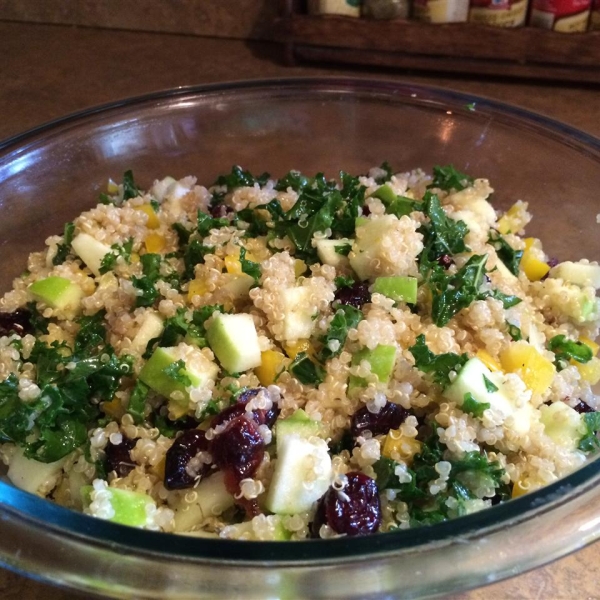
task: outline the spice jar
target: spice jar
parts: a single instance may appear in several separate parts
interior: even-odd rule
[[[389,19],[400,18],[404,19],[408,18],[410,10],[409,0],[363,0],[363,15],[369,17],[376,19]]]
[[[466,22],[469,10],[469,0],[415,0],[413,10],[413,17],[417,20],[430,23],[445,23]]]
[[[543,28],[565,33],[585,32],[587,28],[591,10],[591,0],[533,0],[532,8],[530,16],[529,26]]]
[[[513,28],[523,26],[526,20],[528,0],[471,0],[469,14],[469,22],[501,27]]]
[[[324,14],[332,14],[349,16],[354,17],[360,17],[361,9],[361,0],[309,0],[308,5],[308,12],[311,14],[323,15]]]

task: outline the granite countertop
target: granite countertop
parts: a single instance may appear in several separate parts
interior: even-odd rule
[[[416,73],[306,66],[289,67],[282,64],[280,46],[266,42],[246,42],[188,36],[88,29],[65,26],[0,22],[0,53],[3,65],[0,76],[0,140],[49,120],[90,106],[166,88],[227,80],[310,75],[354,75],[441,86],[485,96],[524,107],[563,121],[594,135],[600,136],[600,94],[597,87],[540,83],[533,84],[526,81],[451,76],[421,75]],[[600,547],[598,543],[555,563],[509,580],[463,594],[453,595],[452,600],[549,599],[599,598],[600,575],[594,567]],[[0,598],[26,600],[82,600],[88,596],[51,587],[0,569]]]

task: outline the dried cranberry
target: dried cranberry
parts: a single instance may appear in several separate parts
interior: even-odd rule
[[[375,480],[359,472],[351,472],[346,475],[347,483],[341,492],[331,486],[323,497],[324,511],[326,522],[337,533],[352,536],[373,533],[378,529],[381,522],[381,506],[378,488]]]
[[[399,405],[391,402],[387,402],[378,413],[371,413],[366,406],[355,412],[352,418],[351,427],[352,436],[357,437],[363,434],[365,430],[368,430],[374,435],[386,434],[390,429],[397,429],[404,421],[408,415],[408,411]]]
[[[356,308],[361,308],[364,304],[369,303],[371,299],[371,295],[368,288],[369,284],[366,282],[356,282],[351,286],[342,287],[337,289],[335,293],[334,299],[342,304],[354,306]]]
[[[25,309],[18,309],[10,313],[0,312],[0,336],[7,336],[13,333],[22,336],[28,333],[33,333],[33,328],[30,322],[31,312]]]
[[[188,472],[187,467],[191,460],[200,452],[206,452],[209,448],[209,444],[206,438],[204,431],[196,429],[190,429],[183,432],[180,436],[176,438],[172,445],[166,453],[165,464],[165,471],[164,484],[166,488],[172,490],[189,488],[193,486],[196,482],[207,474],[211,468],[211,464],[202,464],[195,477]]]
[[[224,204],[220,203],[210,207],[209,210],[210,215],[214,218],[223,218],[233,211],[230,207]]]
[[[453,263],[454,265],[454,261],[451,256],[447,254],[443,254],[437,258],[437,263],[445,269],[448,269]]]
[[[550,258],[549,258],[547,262],[548,266],[552,268],[553,267],[557,266],[560,262],[557,258],[552,257]]]
[[[125,477],[135,468],[136,464],[131,458],[130,452],[135,446],[137,440],[133,440],[123,437],[121,443],[115,444],[109,441],[105,449],[106,468],[110,472],[115,471],[118,477]]]
[[[366,217],[370,215],[371,213],[369,206],[365,205],[362,208],[362,216]]]
[[[225,409],[213,418],[211,423],[211,427],[221,426],[238,417],[247,414],[246,408],[246,404],[260,392],[266,388],[253,388],[245,390],[240,394],[235,404]],[[259,409],[252,411],[249,415],[260,425],[264,424],[271,428],[274,423],[278,414],[278,408],[274,406],[267,410],[263,409]]]
[[[232,483],[238,484],[244,478],[252,477],[262,462],[264,451],[264,443],[256,423],[243,415],[235,418],[228,422],[224,430],[212,439],[211,450],[215,462],[218,467],[233,477]]]
[[[579,401],[578,404],[573,407],[578,413],[582,414],[595,412],[593,408],[591,407],[586,403],[582,401]]]

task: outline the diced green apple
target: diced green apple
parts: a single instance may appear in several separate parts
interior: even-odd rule
[[[142,354],[145,350],[149,341],[160,336],[164,329],[164,321],[155,310],[147,310],[141,325],[133,339],[131,345],[132,350]]]
[[[153,185],[150,190],[151,195],[159,202],[163,201],[167,195],[169,191],[177,182],[173,177],[168,176],[160,180],[155,181]]]
[[[25,457],[22,449],[17,448],[11,456],[7,476],[10,481],[17,487],[27,492],[44,496],[52,490],[60,474],[67,457],[51,463],[45,463]]]
[[[337,268],[348,263],[347,253],[339,252],[339,250],[350,250],[354,240],[346,238],[339,239],[320,239],[316,240],[315,244],[320,261],[323,263]]]
[[[44,303],[53,308],[61,309],[68,308],[77,308],[80,304],[84,294],[79,285],[64,277],[51,276],[35,282],[29,286],[29,291],[35,299]]]
[[[382,251],[382,240],[389,236],[390,231],[395,225],[397,218],[393,215],[386,215],[375,218],[368,218],[364,220],[360,226],[360,231],[353,245],[352,250],[349,256],[350,265],[357,275],[362,280],[367,280],[373,276],[373,265],[380,255]]]
[[[214,317],[207,330],[207,339],[209,344],[222,366],[231,373],[240,373],[261,365],[261,352],[257,333],[252,316],[243,312],[237,314],[219,314]]]
[[[304,410],[298,409],[289,417],[285,419],[276,420],[275,431],[278,450],[280,445],[287,436],[299,436],[307,439],[314,436],[319,436],[321,431],[321,426],[320,422],[310,419]]]
[[[405,302],[413,304],[417,301],[417,279],[413,277],[395,276],[390,276],[386,277],[378,277],[373,284],[372,292],[379,293],[398,302]]]
[[[600,268],[599,264],[565,261],[552,268],[549,273],[549,277],[556,278],[560,278],[569,283],[575,284],[582,287],[592,286],[596,289],[600,289]]]
[[[284,290],[282,294],[284,319],[283,323],[284,327],[282,336],[284,341],[292,341],[309,338],[313,331],[315,323],[314,320],[314,310],[310,304],[310,296],[311,292],[308,287],[295,287]]]
[[[229,292],[233,300],[239,300],[247,298],[250,290],[255,283],[254,278],[244,273],[239,274],[223,274],[225,281],[222,287]]]
[[[260,515],[253,520],[226,526],[222,532],[222,537],[231,539],[244,540],[277,541],[288,541],[291,537],[291,533],[283,525],[281,517],[277,515]],[[260,520],[257,524],[255,519]]]
[[[544,425],[545,432],[553,441],[562,446],[575,450],[581,439],[586,434],[586,427],[581,414],[563,402],[556,402],[550,405],[542,405],[539,409],[541,416],[540,420]]]
[[[83,500],[87,513],[101,518],[105,518],[102,513],[97,510],[95,511],[93,505],[94,501],[100,504],[107,502],[112,510],[113,515],[107,519],[112,522],[135,527],[144,527],[147,523],[149,506],[155,506],[154,500],[149,496],[143,493],[106,486],[102,489],[98,490],[91,486],[85,486],[82,491]],[[107,496],[101,500],[99,499],[101,495]]]
[[[467,361],[458,374],[455,380],[444,390],[443,395],[448,401],[455,402],[458,407],[462,406],[466,394],[470,393],[478,403],[487,403],[506,418],[511,417],[512,427],[519,433],[525,433],[530,430],[533,408],[528,404],[522,407],[517,408],[505,390],[502,375],[493,372],[476,356]],[[499,389],[495,391],[488,391],[485,379],[486,379]]]
[[[332,474],[332,467],[327,444],[324,440],[314,437],[307,438],[299,434],[288,434],[279,439],[277,445],[277,457],[272,478],[265,501],[266,508],[271,512],[278,514],[295,514],[308,511],[312,506],[327,490],[331,482]]]
[[[172,506],[175,513],[174,521],[175,532],[181,532],[189,531],[199,525],[208,518],[217,516],[234,505],[235,501],[233,496],[227,491],[224,480],[224,474],[221,470],[202,480],[194,489],[196,495],[192,503],[185,500],[189,496],[187,491],[180,493],[177,500]]]
[[[95,276],[99,276],[103,258],[112,250],[109,246],[97,240],[87,233],[79,233],[72,241],[71,245],[73,250],[86,265]]]
[[[390,380],[395,364],[397,351],[395,346],[389,345],[379,345],[372,349],[365,348],[354,354],[352,362],[353,365],[359,365],[364,359],[370,364],[371,370],[371,374],[376,376],[379,383],[386,383]],[[355,376],[350,376],[350,388],[361,387],[365,387],[368,383],[367,379]]]
[[[187,407],[189,400],[189,392],[184,383],[173,378],[166,372],[171,365],[180,360],[184,360],[185,364],[182,374],[188,377],[191,383],[191,388],[201,388],[210,380],[215,380],[219,370],[217,365],[206,358],[200,351],[195,349],[190,354],[188,345],[181,344],[176,347],[157,348],[140,371],[139,379],[157,393],[174,400],[182,406]],[[182,346],[187,347],[187,353]]]
[[[390,186],[386,184],[384,184],[377,189],[372,195],[372,197],[380,199],[383,203],[387,205],[392,203],[399,197]]]

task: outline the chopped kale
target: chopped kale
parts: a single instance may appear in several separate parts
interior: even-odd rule
[[[259,285],[261,274],[261,269],[259,263],[254,262],[246,259],[246,249],[242,247],[240,250],[240,256],[239,258],[241,265],[242,272],[252,277],[254,280],[255,285]]]
[[[39,311],[35,302],[32,301],[26,304],[26,307],[30,314],[29,317],[29,322],[34,331],[35,335],[43,335],[48,334],[48,326],[50,321],[44,317]]]
[[[491,297],[501,301],[504,309],[510,308],[522,302],[522,299],[514,295],[507,295],[503,293],[498,290],[493,290],[491,291],[483,292],[480,294],[478,299],[484,299],[487,297]]]
[[[338,254],[345,256],[348,256],[353,246],[349,243],[345,243],[338,245],[334,246],[334,251]]]
[[[214,246],[205,246],[197,239],[192,239],[184,251],[184,271],[183,278],[186,280],[190,280],[194,278],[195,265],[204,263],[204,257],[208,254],[214,253]]]
[[[497,392],[499,388],[491,381],[484,375],[483,374],[483,378],[486,389],[489,393]]]
[[[583,414],[583,421],[586,428],[586,432],[582,437],[577,448],[586,453],[597,453],[600,449],[600,441],[596,433],[600,430],[600,412],[591,412]]]
[[[393,169],[391,167],[387,161],[384,161],[380,166],[380,170],[384,171],[384,174],[379,176],[380,177],[375,178],[376,183],[380,184],[380,185],[385,183],[391,179],[394,173]]]
[[[75,352],[85,352],[89,353],[97,349],[106,342],[106,328],[104,324],[105,311],[102,310],[91,316],[86,316],[80,317],[77,321],[80,328],[75,338],[74,347]]]
[[[587,345],[582,342],[567,339],[566,336],[561,334],[550,339],[548,343],[548,349],[556,354],[554,363],[559,371],[567,367],[571,360],[584,364],[590,361],[593,357],[592,349]]]
[[[126,201],[126,200],[138,197],[141,193],[141,190],[136,186],[134,179],[132,170],[127,170],[123,176],[123,200]]]
[[[359,322],[363,319],[362,311],[350,305],[339,305],[333,318],[326,334],[319,339],[320,342],[323,346],[317,356],[319,362],[324,363],[328,360],[339,355],[342,351],[348,335],[348,331],[357,327]]]
[[[509,335],[513,341],[518,341],[523,339],[521,329],[517,326],[507,321],[506,323]]]
[[[488,241],[488,243],[494,247],[498,256],[502,262],[513,275],[517,276],[519,273],[519,267],[523,254],[523,250],[516,250],[496,231],[491,229]]]
[[[130,264],[133,245],[133,238],[129,238],[123,245],[115,244],[111,245],[111,252],[109,252],[102,258],[101,265],[99,270],[101,274],[107,273],[108,271],[113,270],[118,258],[122,256],[126,263]]]
[[[441,189],[445,191],[461,191],[473,183],[473,178],[456,170],[451,164],[447,166],[433,166],[433,176],[432,183],[427,187]]]
[[[311,183],[310,179],[298,171],[292,170],[286,174],[283,178],[279,179],[275,187],[276,190],[281,191],[285,191],[289,188],[293,189],[295,192],[299,192],[309,185]]]
[[[234,165],[229,174],[219,176],[214,185],[227,187],[228,191],[231,191],[236,188],[241,187],[250,187],[257,183],[261,186],[264,186],[270,177],[268,173],[264,173],[257,177],[253,176],[249,171],[243,170],[240,166]]]
[[[185,386],[190,386],[192,382],[191,381],[185,369],[186,367],[184,360],[179,360],[172,363],[163,369],[164,374],[172,380]]]
[[[289,367],[289,370],[297,380],[306,385],[319,385],[324,379],[325,373],[322,367],[311,360],[305,352],[301,352],[296,357]]]
[[[445,353],[437,355],[430,351],[425,341],[425,336],[422,334],[417,337],[416,343],[409,349],[415,360],[415,364],[417,368],[425,373],[432,373],[434,381],[445,388],[451,383],[450,374],[452,372],[458,373],[468,359],[468,354],[458,355],[454,353]]]
[[[354,285],[355,281],[352,277],[344,276],[339,276],[334,279],[334,283],[336,287],[336,288],[351,287]]]
[[[160,277],[160,269],[162,258],[159,254],[148,253],[141,256],[140,259],[142,266],[143,276],[139,277],[133,276],[131,280],[133,285],[137,289],[136,306],[139,307],[152,306],[160,294],[154,285]]]
[[[481,402],[475,399],[471,393],[466,393],[464,397],[463,402],[461,408],[464,412],[476,417],[482,417],[485,410],[490,408],[490,403],[485,402]],[[484,377],[486,381],[486,388],[487,386],[487,382],[492,383]],[[496,389],[490,391],[495,391],[499,389],[492,385]]]
[[[172,225],[173,230],[177,233],[180,246],[184,246],[188,244],[190,237],[192,232],[187,229],[182,223],[177,222]]]
[[[74,223],[69,222],[64,225],[63,242],[58,244],[56,252],[52,260],[53,265],[58,265],[64,263],[71,250],[71,244],[74,236],[74,232],[75,228]]]
[[[131,394],[127,411],[133,418],[135,423],[139,424],[143,422],[145,418],[146,399],[150,388],[141,381],[137,380],[134,388]]]
[[[197,231],[202,238],[206,237],[212,229],[219,229],[230,225],[230,220],[224,217],[215,218],[201,211],[198,211],[197,216]]]

